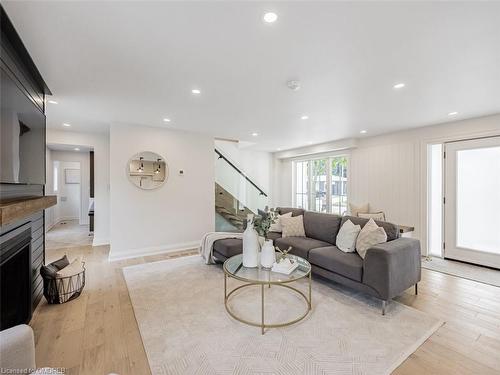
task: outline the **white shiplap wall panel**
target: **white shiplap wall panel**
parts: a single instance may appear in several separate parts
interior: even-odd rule
[[[388,220],[399,224],[410,225],[418,227],[418,220],[419,196],[416,189],[419,184],[418,164],[419,156],[419,148],[417,142],[406,141],[393,144],[368,146],[356,149],[351,152],[351,179],[350,183],[351,191],[350,196],[351,202],[358,204],[369,203],[371,212],[384,211]]]

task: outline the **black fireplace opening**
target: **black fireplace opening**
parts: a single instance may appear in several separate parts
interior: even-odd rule
[[[31,301],[32,272],[31,271],[31,228],[25,229],[24,226],[7,234],[1,236],[0,271],[1,282],[0,287],[1,292],[0,297],[0,331],[19,324],[27,323],[30,321],[32,312]]]

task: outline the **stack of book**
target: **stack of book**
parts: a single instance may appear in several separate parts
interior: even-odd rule
[[[288,258],[286,258],[277,263],[275,262],[271,270],[274,272],[276,272],[288,275],[292,273],[299,266],[298,262],[295,261]]]

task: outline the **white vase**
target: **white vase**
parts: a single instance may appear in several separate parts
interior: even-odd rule
[[[276,255],[275,250],[273,244],[273,240],[266,240],[261,250],[261,255],[260,260],[262,267],[268,268],[272,267],[276,260]]]
[[[251,268],[253,267],[257,267],[259,263],[259,244],[258,235],[253,225],[253,215],[248,214],[247,219],[247,225],[245,230],[243,234],[243,266]]]

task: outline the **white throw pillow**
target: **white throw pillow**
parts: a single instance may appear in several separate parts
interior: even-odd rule
[[[380,221],[386,221],[384,212],[368,213],[360,213],[362,212],[358,213],[358,217],[363,218],[369,219],[372,218],[375,220]]]
[[[305,231],[303,223],[303,215],[293,217],[281,217],[282,233],[282,238],[289,237],[305,237]]]
[[[360,232],[356,241],[356,250],[360,256],[364,259],[366,254],[367,250],[373,246],[378,244],[387,242],[387,235],[384,228],[378,226],[373,219],[370,219],[365,225]]]
[[[359,206],[353,205],[355,204],[350,203],[349,206],[349,211],[351,216],[353,216],[357,217],[359,213],[368,213],[369,211],[369,204],[367,203],[363,205]]]
[[[355,252],[356,240],[361,229],[361,225],[355,225],[348,219],[342,226],[339,231],[336,238],[336,244],[338,248],[342,251],[347,252]]]
[[[287,213],[282,215],[277,215],[276,220],[273,224],[271,224],[269,231],[272,232],[277,232],[281,233],[282,231],[281,218],[284,217],[292,217],[292,212]]]

